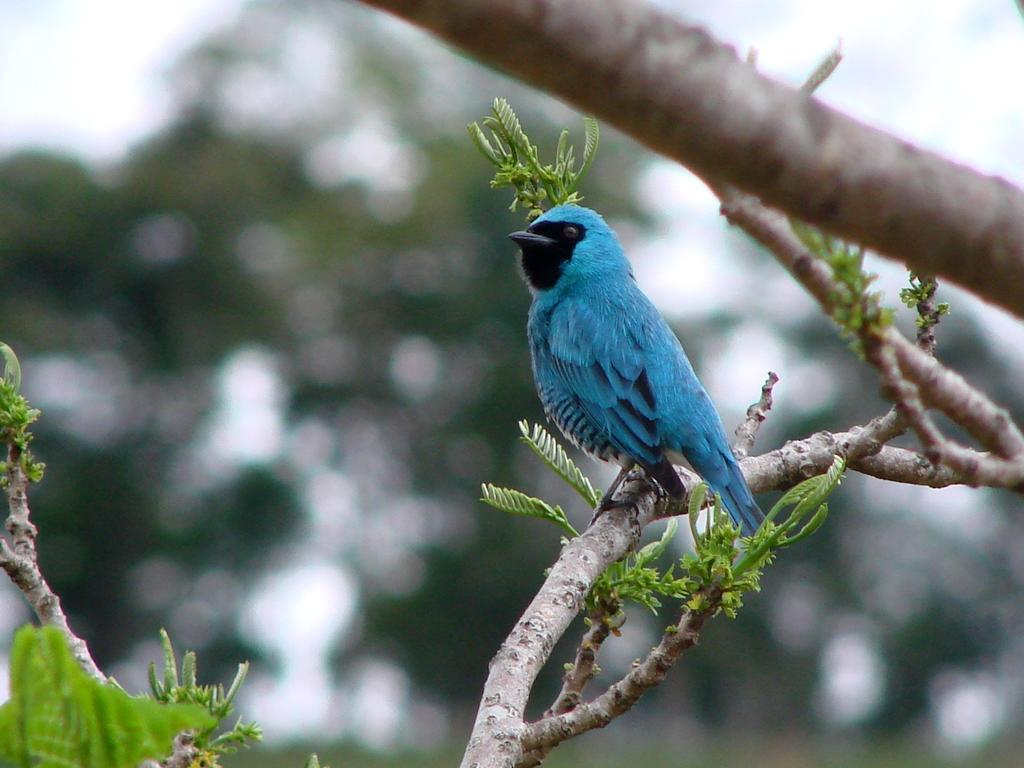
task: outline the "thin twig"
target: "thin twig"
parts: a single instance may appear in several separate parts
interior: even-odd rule
[[[564,713],[570,711],[580,704],[585,688],[598,672],[597,659],[601,646],[611,633],[619,629],[625,616],[618,611],[612,612],[605,608],[600,607],[590,612],[588,616],[590,624],[577,649],[574,661],[564,675],[562,688],[552,705],[545,713],[545,717]]]
[[[801,91],[810,94],[817,90],[817,88],[829,78],[837,68],[843,59],[841,40],[838,40],[832,49],[809,76],[800,87]]]
[[[733,446],[733,452],[737,459],[745,458],[752,449],[760,426],[766,420],[768,412],[773,404],[773,389],[780,379],[776,373],[769,371],[768,376],[761,389],[761,395],[757,402],[748,407],[745,420],[736,428]]]
[[[970,384],[957,373],[949,369],[891,327],[884,330],[876,341],[892,348],[904,376],[916,385],[925,404],[940,410],[1005,461],[988,461],[987,455],[961,448],[945,453],[957,463],[952,467],[963,482],[1017,488],[1024,473],[1024,436],[1007,412]],[[722,212],[730,222],[738,226],[764,245],[818,301],[828,315],[832,312],[836,290],[829,268],[812,254],[792,231],[787,220],[782,214],[765,208],[754,198],[724,187],[712,187],[722,201]]]
[[[935,296],[937,289],[937,282],[933,276],[911,274],[912,278],[916,276],[924,291],[922,296],[915,306],[918,316],[918,323],[916,337],[916,342],[919,347],[930,356],[934,356],[937,339],[935,329],[939,322],[942,314],[935,301]]]
[[[601,646],[610,635],[621,627],[626,617],[621,612],[604,607],[599,607],[589,613],[588,618],[590,624],[577,649],[574,661],[569,667],[563,677],[563,685],[553,704],[545,712],[543,717],[547,718],[571,711],[580,705],[585,688],[600,670],[596,663]],[[553,746],[542,747],[526,752],[518,763],[516,768],[531,768],[541,765]]]
[[[706,607],[698,611],[685,610],[676,626],[664,634],[661,640],[643,660],[633,666],[628,674],[592,701],[580,705],[571,711],[563,714],[545,718],[527,726],[522,737],[524,749],[528,751],[547,748],[592,729],[603,727],[616,717],[629,710],[646,691],[660,683],[684,651],[696,645],[705,622],[717,613],[722,595],[720,588],[712,586],[697,593],[703,595]]]
[[[6,526],[12,537],[12,546],[0,538],[0,565],[24,595],[42,624],[57,627],[65,636],[74,657],[86,672],[97,680],[106,681],[105,677],[92,658],[85,641],[74,634],[70,628],[59,598],[48,585],[39,567],[35,542],[38,530],[31,521],[27,490],[30,483],[22,465],[22,450],[12,443],[9,447],[7,458],[6,489],[9,511]]]

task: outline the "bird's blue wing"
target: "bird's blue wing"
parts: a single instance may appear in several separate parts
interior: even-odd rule
[[[564,418],[557,418],[564,431],[573,432],[580,444],[607,442],[616,452],[639,463],[674,497],[681,497],[684,490],[669,457],[683,456],[723,499],[733,519],[747,536],[753,533],[763,516],[752,496],[732,453],[716,409],[694,373],[678,341],[653,306],[637,291],[625,307],[607,303],[593,305],[577,300],[563,300],[551,314],[541,340],[534,339],[534,357],[542,360],[537,372],[539,387],[546,378],[553,392],[558,393],[561,412],[575,419],[566,430]]]
[[[535,350],[535,357],[542,357],[550,369],[547,376],[553,376],[581,413],[576,420],[589,434],[576,437],[591,438],[596,443],[606,442],[618,453],[652,470],[666,462],[659,427],[659,411],[646,366],[648,329],[644,329],[644,319],[634,314],[611,311],[607,304],[594,308],[581,301],[563,301],[551,315],[542,350]],[[666,480],[676,491],[679,482],[673,471],[671,480]],[[659,471],[655,476],[660,480],[664,473]]]

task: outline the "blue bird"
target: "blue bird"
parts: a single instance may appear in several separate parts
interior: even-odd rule
[[[697,377],[677,337],[639,287],[616,235],[597,211],[575,205],[558,205],[534,221],[526,230],[508,235],[521,249],[521,267],[533,297],[528,320],[528,337],[537,392],[547,415],[575,445],[598,459],[617,462],[624,468],[597,510],[605,509],[627,470],[638,464],[674,499],[681,500],[686,491],[672,464],[687,461],[720,496],[731,517],[745,536],[753,533],[765,516],[755,501],[727,441],[721,419]]]

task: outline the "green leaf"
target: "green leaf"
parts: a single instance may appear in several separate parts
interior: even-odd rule
[[[707,483],[701,482],[692,490],[689,500],[687,514],[689,527],[695,544],[700,543],[699,520],[700,511],[707,496],[708,488]]]
[[[485,483],[481,487],[483,496],[481,500],[488,505],[505,512],[512,514],[548,520],[557,524],[565,530],[570,536],[575,537],[579,535],[575,528],[571,524],[564,512],[559,506],[553,506],[542,500],[525,494],[517,490],[499,487]]]
[[[4,343],[0,342],[0,357],[2,357],[4,362],[3,379],[10,385],[16,394],[20,389],[21,383],[21,371],[18,359],[11,347]]]
[[[518,423],[522,441],[527,444],[542,461],[584,499],[591,508],[596,507],[602,495],[594,488],[591,482],[571,459],[558,441],[540,425],[531,425],[524,419]]]
[[[824,522],[827,517],[829,509],[828,504],[823,503],[807,523],[803,527],[798,534],[788,537],[784,540],[784,545],[789,546],[807,538],[818,530]]]
[[[164,659],[164,689],[169,691],[180,686],[180,683],[174,649],[166,629],[162,628],[160,630],[161,643]]]
[[[237,695],[247,676],[249,669],[249,662],[244,662],[239,664],[236,674],[224,698],[224,702],[229,706],[233,704],[234,700]]]
[[[587,116],[583,118],[585,131],[585,141],[583,157],[583,164],[579,172],[575,177],[575,181],[581,180],[588,171],[592,163],[596,153],[600,136],[600,131],[598,122],[592,117]]]
[[[569,139],[569,133],[568,129],[563,129],[560,133],[556,150],[555,172],[560,178],[564,176],[569,168],[569,163],[572,154],[571,149],[568,143]]]
[[[678,521],[674,518],[670,518],[665,530],[659,540],[649,543],[639,550],[636,555],[636,564],[641,566],[657,560],[663,555],[671,541],[673,540],[678,530]]]
[[[822,525],[828,513],[828,507],[824,502],[841,481],[845,467],[845,460],[840,456],[836,456],[827,472],[804,481],[787,491],[772,507],[761,526],[748,543],[745,553],[734,566],[733,573],[738,577],[769,562],[775,550],[792,545],[808,537]],[[794,507],[782,523],[776,525],[773,520],[787,507]]]
[[[823,502],[841,481],[845,467],[845,460],[840,456],[836,456],[829,470],[825,473],[803,481],[787,491],[783,495],[773,506],[767,517],[773,520],[780,510],[788,506],[795,506],[794,514],[804,511]]]
[[[183,730],[197,730],[213,727],[214,719],[197,705],[161,704],[148,699],[131,697],[115,685],[94,680],[80,668],[70,652],[64,635],[56,628],[23,627],[15,636],[10,662],[11,699],[0,707],[0,756],[20,767],[130,768],[147,759],[161,759],[170,753],[174,736]]]
[[[184,654],[182,665],[182,685],[185,687],[194,687],[197,685],[196,658],[195,652],[189,651]]]
[[[484,156],[494,165],[500,167],[502,164],[502,160],[486,136],[478,123],[474,122],[467,126],[467,130],[473,143]]]
[[[529,140],[525,133],[517,116],[509,103],[505,98],[497,97],[494,102],[492,109],[494,115],[503,130],[506,138],[520,154],[535,169],[539,168],[537,149]]]
[[[575,172],[576,151],[570,143],[568,129],[560,132],[553,163],[541,163],[538,147],[529,138],[508,101],[502,98],[495,98],[490,114],[477,123],[466,125],[470,138],[478,149],[496,169],[490,184],[493,189],[511,187],[515,190],[509,208],[512,212],[523,206],[527,212],[527,220],[532,221],[550,206],[580,202],[582,198],[578,191],[578,183],[589,167],[597,147],[599,132],[596,121],[591,118],[584,118],[586,138],[584,153],[584,167]]]

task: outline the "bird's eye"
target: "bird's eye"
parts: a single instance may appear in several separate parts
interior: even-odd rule
[[[576,240],[579,236],[579,230],[576,226],[569,224],[564,227],[563,232],[564,237],[570,240]]]

